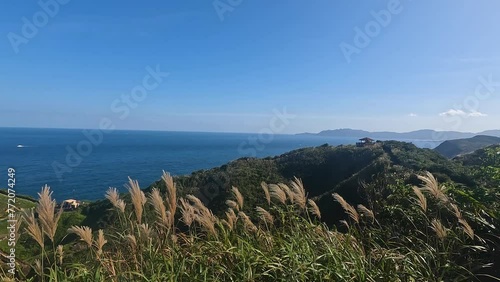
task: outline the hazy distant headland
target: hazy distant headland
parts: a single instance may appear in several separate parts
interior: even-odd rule
[[[345,129],[325,130],[318,133],[301,133],[296,135],[314,135],[321,136],[344,137],[358,137],[360,138],[367,137],[379,139],[398,139],[431,140],[441,141],[473,137],[477,135],[484,135],[500,137],[500,130],[489,130],[477,133],[452,131],[438,131],[427,129],[400,133],[398,132],[391,132],[387,131],[377,132],[371,132],[363,130],[349,129]]]

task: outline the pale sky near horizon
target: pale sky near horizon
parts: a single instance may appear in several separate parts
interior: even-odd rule
[[[490,129],[500,129],[500,16],[500,2],[493,0],[413,1],[409,0],[345,1],[253,0],[179,1],[77,1],[73,0],[7,1],[0,3],[0,127],[98,128],[102,118],[108,118],[120,129],[239,132],[257,132],[270,128],[278,133],[317,132],[325,129],[352,128],[373,131],[408,131],[420,129],[452,130],[477,132]],[[170,74],[157,84],[153,79],[144,79],[151,71],[148,66]],[[146,87],[144,99],[124,102],[123,97]],[[284,110],[291,116],[282,127],[275,114]]]

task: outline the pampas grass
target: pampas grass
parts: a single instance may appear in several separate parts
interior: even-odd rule
[[[443,203],[447,203],[449,200],[445,193],[446,189],[444,185],[440,187],[438,182],[436,178],[431,173],[427,171],[424,175],[418,175],[417,178],[424,182],[424,186],[421,190],[428,192],[432,195],[437,199]]]
[[[245,229],[249,232],[252,233],[254,233],[258,231],[258,229],[248,216],[243,212],[239,212],[238,216],[241,218],[244,224]]]
[[[142,222],[143,207],[147,201],[144,193],[140,188],[138,181],[132,180],[129,176],[129,182],[126,186],[126,187],[130,194],[136,217],[138,224],[141,224]]]
[[[302,209],[303,210],[305,210],[307,205],[307,196],[301,179],[296,178],[295,176],[294,179],[291,183],[291,190],[293,193],[293,198],[298,207]]]
[[[217,223],[217,219],[209,209],[202,203],[200,199],[193,195],[187,195],[187,199],[193,202],[194,212],[195,215],[194,220],[199,223],[202,228],[208,233],[215,236],[217,233],[215,229],[215,224]]]
[[[365,205],[359,204],[357,207],[359,214],[360,214],[364,217],[368,219],[373,223],[375,221],[375,217],[373,211],[364,206]]]
[[[163,201],[163,199],[160,194],[160,192],[157,188],[153,188],[151,192],[148,197],[150,202],[154,209],[157,217],[157,222],[164,228],[170,228],[171,223],[170,218],[170,217],[167,213],[167,211]]]
[[[58,223],[62,213],[62,207],[56,213],[56,201],[52,199],[52,193],[47,185],[42,188],[42,192],[38,193],[39,197],[38,204],[36,208],[36,212],[38,213],[38,219],[42,228],[43,232],[47,235],[52,242],[54,242],[54,237],[57,229]]]
[[[431,222],[431,228],[435,231],[436,235],[440,240],[444,240],[446,238],[447,234],[447,230],[444,226],[439,219],[433,219]]]
[[[281,203],[284,204],[286,203],[287,199],[286,193],[281,189],[281,187],[275,184],[270,184],[269,187],[271,197]]]
[[[172,176],[168,173],[164,171],[163,172],[162,179],[163,179],[166,185],[167,189],[166,191],[167,193],[166,197],[167,197],[169,213],[171,216],[175,215],[177,207],[177,188]],[[173,225],[173,220],[171,220],[171,221]]]
[[[310,212],[320,219],[321,219],[321,213],[319,208],[314,200],[310,199],[309,198],[308,203],[310,208],[309,209]]]
[[[452,227],[446,228],[443,223],[451,224],[449,217],[441,217],[444,200],[428,202],[420,189],[414,192],[418,204],[429,216],[406,204],[406,198],[401,198],[405,205],[381,206],[376,202],[368,202],[377,212],[379,218],[375,219],[375,213],[362,204],[351,205],[338,193],[331,194],[348,216],[356,225],[352,229],[346,220],[339,221],[348,228],[333,229],[311,216],[321,219],[321,212],[315,201],[308,199],[302,181],[295,177],[289,186],[261,183],[264,199],[270,206],[266,208],[257,205],[251,215],[243,212],[243,204],[245,200],[246,210],[251,210],[250,204],[256,199],[245,199],[236,186],[231,189],[234,198],[225,202],[230,208],[225,211],[224,219],[220,219],[198,198],[190,194],[177,200],[176,184],[170,174],[164,172],[162,178],[168,189],[163,196],[156,187],[145,197],[136,181],[130,180],[128,187],[133,208],[128,218],[136,216],[137,220],[117,221],[104,232],[101,228],[93,234],[89,227],[72,226],[67,232],[76,234],[87,247],[83,252],[89,252],[90,256],[81,256],[73,250],[78,248],[66,248],[66,254],[61,244],[55,249],[53,265],[44,250],[44,228],[32,213],[26,213],[27,232],[42,248],[42,255],[35,268],[39,276],[50,276],[51,281],[152,281],[331,281],[399,281],[414,280],[431,281],[445,277],[456,280],[470,281],[470,266],[477,261],[472,259],[465,265],[459,265],[453,255],[463,253],[464,257],[472,258],[464,243],[463,236],[457,236]],[[474,238],[474,232],[462,215],[458,206],[448,201],[445,206],[459,219],[454,227],[459,226],[468,237]],[[120,198],[116,189],[110,188],[105,195],[120,216],[125,210],[125,202]],[[48,191],[41,190],[42,203],[50,208],[53,202]],[[433,193],[430,187],[439,187],[430,176],[426,176],[426,192]],[[418,224],[428,222],[427,231],[433,229],[438,239],[420,230]],[[174,217],[178,205],[181,224],[177,225]],[[361,218],[378,224],[359,224]],[[144,209],[144,197],[153,208]],[[271,199],[284,205],[270,205]],[[387,211],[395,218],[383,218]],[[53,218],[46,217],[46,222],[58,222]],[[49,268],[43,269],[44,261],[49,263]],[[401,189],[403,197],[407,196],[407,190]],[[79,263],[73,263],[80,258],[85,258]],[[162,226],[170,227],[166,233]]]
[[[332,195],[335,200],[340,204],[348,216],[357,223],[359,223],[359,215],[355,208],[347,203],[344,198],[337,193],[333,193]]]
[[[26,230],[30,237],[36,241],[43,250],[44,246],[44,239],[43,232],[38,222],[35,218],[35,216],[33,210],[28,211],[30,212],[26,212],[25,216],[25,220],[27,224]]]
[[[64,250],[62,245],[58,245],[57,248],[57,256],[59,261],[59,265],[62,265],[63,264]]]
[[[272,225],[274,222],[274,218],[268,211],[261,207],[258,207],[258,205],[255,209],[257,213],[262,220],[268,224]]]
[[[261,187],[264,192],[265,198],[268,204],[269,206],[271,202],[271,198],[268,185],[264,182],[261,182]]]
[[[457,221],[462,225],[462,229],[466,235],[467,234],[471,239],[474,239],[474,231],[470,225],[469,225],[467,221],[461,218]]]
[[[233,209],[229,209],[225,212],[226,216],[226,222],[230,230],[233,230],[238,218]]]
[[[413,191],[417,198],[417,202],[420,207],[424,213],[427,211],[427,200],[424,194],[422,193],[420,188],[414,186],[413,189]]]
[[[238,203],[232,200],[226,200],[226,202],[225,202],[228,207],[235,210],[239,211],[239,207]]]
[[[103,247],[108,241],[105,239],[103,230],[99,228],[97,238],[94,243],[95,246],[97,250],[97,254],[100,255],[102,254],[102,251]]]
[[[193,206],[186,200],[182,198],[180,199],[181,209],[180,207],[181,213],[181,221],[189,227],[191,226],[194,221],[195,217],[195,214]]]
[[[119,193],[117,189],[113,187],[110,187],[107,191],[105,195],[105,198],[109,200],[114,207],[117,207],[118,201],[120,198]]]
[[[238,188],[233,186],[232,188],[232,192],[235,198],[239,208],[238,210],[239,210],[243,209],[244,201],[244,199]]]
[[[84,226],[80,227],[78,226],[74,226],[70,228],[69,227],[68,232],[71,233],[76,234],[80,239],[82,241],[86,243],[89,248],[91,247],[93,243],[93,239],[92,230],[90,227]]]
[[[451,208],[451,209],[456,217],[458,219],[462,219],[462,215],[457,205],[452,203],[449,205]]]
[[[295,196],[292,190],[287,185],[282,183],[278,183],[278,185],[281,189],[286,195],[289,201],[293,204],[295,203],[295,199],[294,196]]]

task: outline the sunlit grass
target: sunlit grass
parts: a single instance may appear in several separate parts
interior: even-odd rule
[[[429,173],[418,177],[425,183],[422,187],[408,190],[412,198],[400,200],[414,202],[408,207],[395,205],[383,208],[395,214],[393,220],[382,220],[375,211],[364,205],[348,202],[339,194],[332,194],[332,204],[338,204],[345,210],[346,220],[341,224],[342,232],[319,221],[322,214],[315,202],[308,198],[301,180],[296,178],[289,184],[262,184],[262,195],[266,200],[266,206],[253,207],[258,217],[252,218],[245,213],[245,200],[236,186],[231,189],[232,198],[227,201],[227,211],[223,217],[217,217],[195,195],[177,199],[176,187],[171,176],[166,173],[162,176],[168,190],[163,194],[154,188],[150,194],[144,194],[136,181],[129,181],[130,202],[125,203],[113,188],[106,193],[118,218],[112,226],[103,230],[94,230],[85,226],[73,226],[67,230],[78,237],[78,241],[64,248],[59,246],[59,238],[52,233],[60,222],[48,190],[43,190],[38,210],[45,212],[46,223],[40,222],[45,217],[28,219],[25,228],[39,245],[40,253],[32,262],[33,278],[45,281],[302,281],[442,281],[446,279],[469,281],[474,279],[472,267],[481,266],[481,260],[476,256],[487,249],[464,217],[460,206],[445,194],[446,189]],[[402,224],[415,227],[402,231]]]

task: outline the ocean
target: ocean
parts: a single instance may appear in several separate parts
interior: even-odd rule
[[[50,186],[54,197],[59,201],[70,198],[81,200],[94,200],[103,198],[108,187],[115,187],[125,192],[124,184],[128,181],[128,177],[138,180],[141,187],[146,187],[160,178],[163,170],[167,171],[174,175],[185,175],[201,169],[208,169],[219,166],[242,157],[265,157],[278,155],[299,148],[321,145],[327,143],[331,145],[354,144],[358,138],[345,138],[305,135],[268,135],[233,133],[171,132],[141,131],[120,131],[104,132],[67,129],[0,128],[0,188],[7,188],[7,169],[13,167],[16,171],[16,194],[36,197],[42,186],[46,184]],[[436,141],[400,140],[409,141],[420,147],[434,147],[440,144]]]

